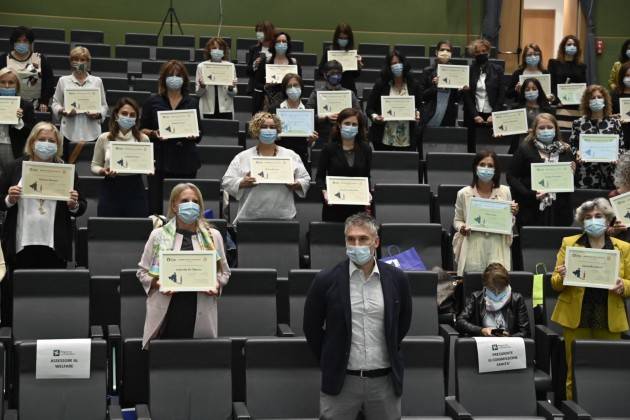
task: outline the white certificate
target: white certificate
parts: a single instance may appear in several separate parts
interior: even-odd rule
[[[160,282],[159,292],[171,291],[178,292],[199,292],[218,291],[216,264],[216,251],[161,251],[159,256],[160,260],[159,274]]]
[[[621,222],[626,225],[630,225],[630,192],[629,192],[610,198],[609,200],[614,210],[617,220]]]
[[[160,136],[165,139],[176,138],[181,138],[193,136],[195,137],[199,136],[199,128],[196,109],[187,109],[185,110],[163,111],[158,111],[158,123]]]
[[[619,136],[616,134],[580,134],[579,139],[579,148],[581,159],[585,162],[613,162],[618,160],[619,152]]]
[[[321,116],[325,116],[338,113],[344,109],[352,107],[352,91],[348,90],[340,90],[336,91],[317,91],[317,114]]]
[[[70,200],[70,193],[74,188],[74,181],[75,165],[69,164],[48,163],[28,161],[23,161],[22,166],[22,198],[29,198],[64,201]]]
[[[256,178],[256,184],[294,184],[295,182],[292,158],[268,157],[252,157],[250,164],[250,172],[252,177]]]
[[[474,337],[477,348],[479,373],[483,373],[499,371],[526,369],[527,365],[525,344],[523,338],[519,337]]]
[[[620,117],[621,117],[622,122],[630,122],[630,98],[619,98]]]
[[[265,72],[266,74],[266,83],[273,84],[281,84],[282,80],[286,74],[291,73],[298,74],[297,65],[293,64],[289,65],[266,64]]]
[[[574,192],[574,174],[571,166],[571,162],[559,162],[555,163],[531,163],[531,189],[534,191],[547,193],[556,192]]]
[[[17,116],[17,111],[20,106],[20,96],[0,96],[0,124],[7,124],[13,125],[18,124],[19,120]]]
[[[214,85],[231,86],[234,82],[234,63],[218,63],[204,62],[202,65],[202,70],[203,80],[206,85]]]
[[[523,81],[530,78],[539,80],[545,95],[547,96],[552,94],[551,85],[551,80],[549,74],[542,74],[534,75],[529,74],[525,75],[519,75],[519,82],[522,87]]]
[[[469,84],[469,66],[465,65],[456,65],[438,64],[437,68],[438,88],[453,88],[460,89]]]
[[[571,83],[567,84],[557,84],[557,96],[559,101],[564,105],[579,105],[584,92],[587,86],[586,83]]]
[[[616,281],[619,276],[619,250],[613,250],[597,249],[581,247],[567,247],[565,261],[566,273],[563,282],[563,286],[592,287],[590,288],[612,289],[615,285]]]
[[[495,200],[476,197],[472,197],[468,205],[467,218],[466,224],[474,231],[511,235],[513,218],[510,201]]]
[[[68,112],[72,111],[74,109],[78,113],[100,113],[102,108],[101,105],[101,90],[98,88],[78,88],[74,89],[64,89],[64,110]]]
[[[327,176],[326,179],[326,187],[328,198],[328,204],[333,205],[370,205],[369,183],[367,177],[349,177]]]
[[[85,339],[59,339],[37,340],[36,345],[36,368],[35,377],[37,380],[44,379],[90,379],[91,353],[91,339],[87,338]]]
[[[415,113],[416,109],[415,104],[415,96],[381,96],[381,113],[385,121],[415,121]]]
[[[149,142],[137,142],[115,141],[110,143],[110,169],[120,174],[154,174],[154,162],[153,143]]]
[[[505,136],[517,134],[524,134],[528,132],[527,113],[525,108],[512,110],[495,112],[492,113],[492,120],[493,132],[495,136]]]
[[[342,66],[343,71],[358,71],[358,57],[357,50],[328,50],[327,55],[327,61],[337,60]]]
[[[282,125],[282,130],[278,137],[309,137],[314,131],[314,109],[286,109],[278,108],[276,111],[276,115],[280,118]]]

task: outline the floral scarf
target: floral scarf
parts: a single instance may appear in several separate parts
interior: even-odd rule
[[[565,151],[569,147],[566,145],[559,141],[554,141],[549,144],[544,144],[536,139],[534,139],[533,143],[537,150],[549,156],[545,160],[545,162],[555,163],[559,161],[559,154]],[[547,193],[547,194],[540,202],[539,209],[542,213],[546,208],[551,206],[556,198],[556,193]]]

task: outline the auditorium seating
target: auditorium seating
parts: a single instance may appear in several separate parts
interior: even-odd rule
[[[321,269],[329,267],[339,262],[345,256],[345,250],[344,227],[343,223],[327,222],[311,222],[308,235],[309,243],[310,269]]]
[[[467,138],[467,128],[463,127],[427,127],[423,129],[422,138],[422,152],[425,157],[427,153],[465,153],[468,151]]]
[[[380,223],[427,223],[431,221],[432,207],[432,195],[428,185],[396,184],[376,184],[374,188],[373,199],[375,212],[375,216]]]
[[[299,222],[295,221],[238,221],[238,268],[272,268],[278,271],[279,276],[286,277],[290,269],[299,267]]]
[[[384,183],[385,184],[419,184],[419,158],[417,152],[376,151],[372,155],[371,182],[374,184]]]
[[[298,336],[303,336],[303,324],[304,306],[307,293],[313,281],[319,270],[296,269],[289,272],[288,281],[285,287],[289,305],[289,324],[293,333]]]
[[[542,263],[550,273],[555,267],[557,253],[561,246],[562,238],[582,233],[582,229],[575,227],[553,227],[531,226],[524,226],[520,232],[520,242],[522,253],[523,268],[525,271],[536,272],[536,265]]]
[[[382,223],[380,230],[380,254],[382,258],[396,254],[414,248],[424,263],[428,271],[435,266],[442,268],[444,260],[442,253],[442,230],[440,224],[422,223]]]

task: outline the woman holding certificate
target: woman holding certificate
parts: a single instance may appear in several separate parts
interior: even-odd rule
[[[579,39],[573,35],[566,35],[559,44],[556,59],[550,59],[547,66],[551,79],[551,85],[552,93],[556,98],[556,106],[559,108],[557,113],[559,122],[562,128],[570,128],[571,122],[580,116],[579,107],[573,104],[564,104],[560,101],[558,93],[558,84],[567,84],[586,83],[586,64],[582,63],[581,58],[581,48]]]
[[[539,81],[534,78],[528,78],[523,81],[518,93],[516,102],[512,109],[525,109],[526,113],[529,130],[531,130],[536,117],[542,113],[554,114],[555,110],[550,104]],[[511,138],[512,139],[509,153],[512,154],[517,150],[518,146],[525,135],[512,135]]]
[[[453,225],[455,232],[453,239],[453,250],[459,276],[463,275],[467,271],[483,271],[491,263],[500,263],[509,270],[511,266],[511,249],[512,237],[511,230],[512,220],[510,220],[510,234],[505,234],[485,232],[471,229],[468,213],[472,197],[510,202],[511,215],[518,213],[518,205],[512,199],[509,187],[500,185],[501,172],[496,154],[490,151],[483,151],[477,153],[473,161],[473,179],[471,185],[460,189],[457,195]]]
[[[624,299],[630,296],[630,244],[607,235],[606,230],[614,218],[614,213],[605,197],[583,203],[576,211],[575,221],[585,230],[583,234],[563,238],[551,282],[553,289],[560,293],[551,319],[563,327],[567,366],[567,376],[566,387],[567,399],[571,400],[573,395],[572,354],[572,343],[577,339],[618,340],[622,332],[629,331]],[[579,248],[589,248],[594,251],[575,253]],[[584,261],[591,269],[580,264],[582,258],[589,262]],[[618,272],[614,262],[618,257]],[[615,250],[618,256],[613,255]]]
[[[536,76],[549,73],[543,68],[543,57],[541,48],[536,43],[530,43],[524,47],[521,58],[521,62],[517,70],[513,72],[511,80],[506,92],[506,97],[511,98],[517,98],[521,90],[521,83],[520,78],[528,76]],[[552,92],[544,92],[544,96],[550,96]]]
[[[236,72],[234,64],[229,61],[229,49],[226,42],[222,38],[214,37],[207,42],[204,52],[207,61],[198,64],[196,72],[196,94],[199,98],[199,113],[206,118],[215,119],[233,119],[234,109],[233,99],[237,94],[237,89],[236,85],[237,79]],[[230,84],[213,84],[207,79],[207,75],[204,71],[204,66],[220,63],[226,71],[231,70],[231,77]]]
[[[422,101],[419,87],[414,76],[410,74],[411,69],[404,56],[394,49],[386,58],[386,64],[381,73],[380,78],[373,87],[366,106],[366,113],[372,121],[368,136],[370,141],[377,150],[402,151],[402,150],[413,151],[417,149],[417,124],[420,120],[420,111]],[[411,112],[413,119],[409,120],[388,120],[388,115],[382,108],[382,97],[410,96],[414,98],[414,106]]]
[[[182,183],[175,186],[171,192],[168,210],[168,223],[161,227],[152,231],[142,254],[137,275],[147,295],[147,307],[143,338],[143,348],[147,350],[150,339],[175,339],[214,338],[218,336],[217,301],[223,287],[228,283],[230,272],[221,234],[203,219],[204,210],[203,205],[204,201],[200,191],[193,183]],[[210,280],[207,286],[194,286],[200,292],[183,291],[190,290],[192,284],[185,284],[181,276],[174,272],[174,278],[160,278],[161,253],[172,251],[211,251],[215,253],[216,267],[211,267],[210,272],[216,274],[216,281]],[[182,291],[177,290],[178,283]],[[206,278],[200,280],[205,283]],[[203,267],[196,271],[202,271]]]
[[[346,23],[341,23],[336,26],[333,36],[332,43],[329,47],[324,49],[319,65],[318,69],[323,79],[325,79],[325,63],[331,59],[328,56],[328,51],[346,52],[347,53],[355,51],[354,37],[352,29],[350,25]],[[351,90],[356,94],[357,92],[355,80],[359,77],[363,64],[361,58],[358,54],[356,60],[357,61],[356,70],[344,70],[342,74],[340,85],[344,88]]]
[[[233,221],[234,226],[241,220],[248,220],[269,219],[290,220],[296,217],[296,209],[294,201],[294,193],[304,199],[310,185],[310,177],[304,166],[300,157],[293,151],[280,146],[275,143],[282,128],[281,122],[277,116],[266,112],[260,112],[253,117],[249,124],[250,137],[258,139],[257,145],[240,153],[234,157],[222,179],[222,189],[238,200],[239,205],[237,214]]]
[[[275,33],[275,26],[269,21],[263,21],[256,24],[255,31],[257,43],[250,47],[247,56],[247,74],[249,78],[247,94],[253,96],[255,84],[255,73],[259,66],[263,65],[271,55],[269,49],[273,41],[273,37]]]
[[[611,98],[613,110],[613,114],[621,114],[622,110],[620,104],[620,99],[627,103],[630,103],[630,60],[621,65],[617,77],[616,88],[611,93]],[[630,149],[630,123],[630,115],[628,115],[630,109],[627,105],[623,107],[623,115],[620,116],[624,133],[624,141],[626,145],[626,150]]]
[[[101,135],[97,140],[91,165],[91,170],[94,175],[104,176],[101,186],[97,212],[98,217],[148,217],[148,207],[147,196],[141,174],[119,174],[110,167],[112,142],[149,142],[148,137],[139,131],[139,122],[140,110],[138,105],[132,98],[122,97],[112,110],[112,116],[109,121],[109,131]]]
[[[9,67],[0,69],[0,97],[12,97],[12,98],[0,98],[0,105],[6,99],[12,105],[8,107],[7,115],[0,115],[1,120],[8,118],[14,119],[14,124],[0,123],[0,171],[22,155],[27,138],[34,124],[34,112],[32,102],[21,98],[21,84],[17,73]]]
[[[576,175],[576,187],[611,190],[615,188],[613,178],[615,163],[619,155],[625,151],[624,135],[619,117],[612,115],[612,107],[610,95],[606,89],[598,85],[591,85],[585,91],[582,97],[580,109],[582,116],[573,122],[571,135],[569,140],[573,153],[577,155],[578,169]],[[587,134],[609,134],[618,136],[618,152],[607,162],[591,162],[587,154],[580,150],[580,145],[585,143],[580,137]]]

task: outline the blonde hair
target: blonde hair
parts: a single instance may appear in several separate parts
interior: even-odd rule
[[[480,39],[473,40],[467,48],[470,56],[474,56],[474,54],[476,50],[479,46],[483,46],[487,48],[489,54],[492,46],[491,44],[487,39],[479,38]]]
[[[584,227],[584,220],[586,213],[587,213],[596,209],[601,211],[604,215],[608,224],[612,221],[615,216],[615,214],[607,198],[600,197],[592,200],[587,201],[581,204],[576,210],[575,216],[575,220],[580,226]]]
[[[191,189],[195,194],[199,202],[200,212],[200,217],[199,221],[205,221],[203,218],[204,211],[205,213],[204,203],[201,191],[199,189],[195,184],[191,183],[179,183],[173,187],[170,194],[168,210],[167,217],[170,219],[176,216],[173,208],[175,204],[182,192],[186,190]]]
[[[12,74],[16,81],[16,96],[19,96],[21,85],[20,80],[17,73],[14,69],[7,67],[3,67],[5,68],[0,69],[0,78],[8,74]]]
[[[278,134],[281,132],[282,126],[280,119],[274,114],[267,112],[259,112],[253,116],[249,123],[249,133],[252,138],[258,139],[262,125],[266,119],[272,119],[276,127]]]
[[[49,130],[53,131],[57,144],[56,160],[62,162],[61,158],[63,151],[63,140],[58,130],[52,123],[43,121],[36,124],[31,131],[26,141],[24,152],[25,155],[31,158],[34,156],[34,143],[38,138],[41,131],[45,130]]]
[[[91,60],[91,55],[88,49],[84,47],[80,46],[78,46],[73,48],[70,52],[69,56],[70,62],[74,59],[78,59],[82,58],[87,60],[89,63]]]
[[[527,135],[524,141],[532,143],[537,137],[536,132],[537,127],[541,120],[547,120],[552,122],[555,128],[556,134],[555,139],[567,147],[570,147],[567,143],[562,140],[561,132],[558,124],[556,118],[552,114],[546,113],[541,113],[537,115],[532,124],[531,132]]]
[[[600,85],[593,84],[587,87],[582,96],[580,106],[580,113],[590,119],[592,118],[592,112],[589,105],[589,102],[595,92],[597,91],[601,92],[604,99],[604,105],[603,114],[604,118],[610,117],[612,113],[612,103],[610,95],[607,89]]]

